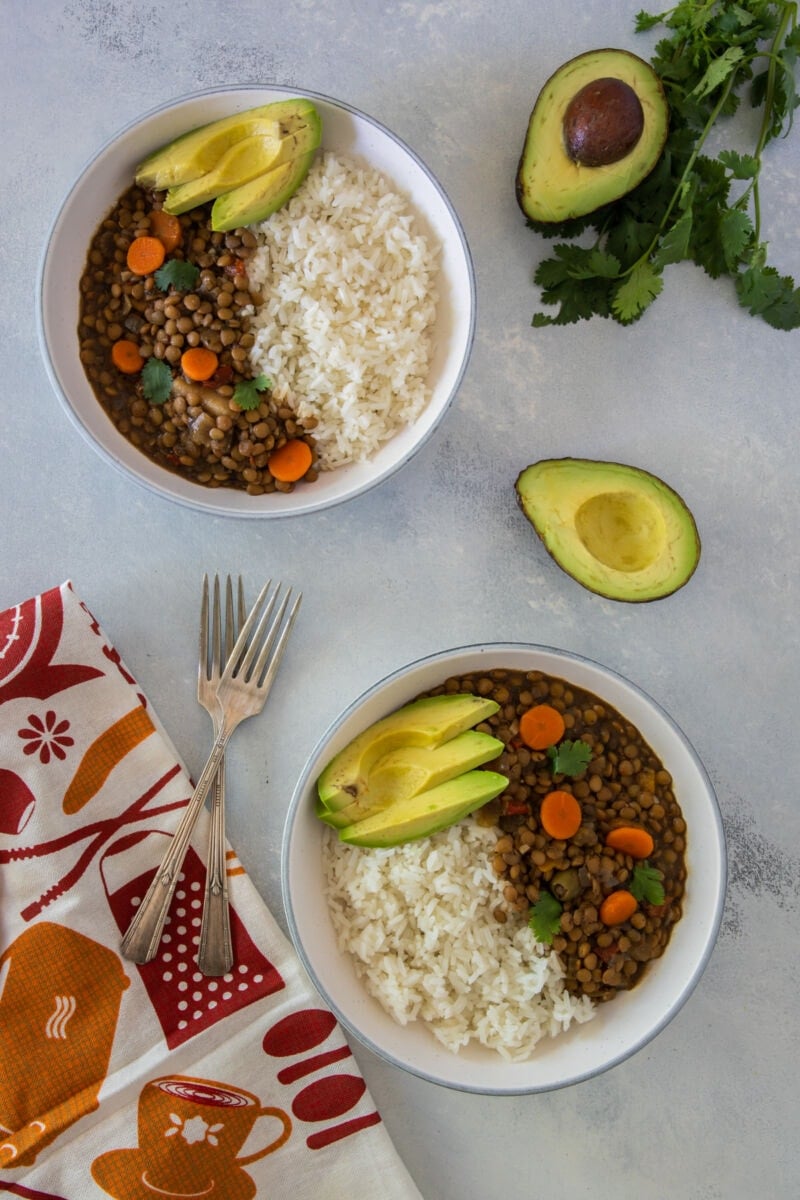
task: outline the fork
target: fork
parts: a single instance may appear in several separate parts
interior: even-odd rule
[[[299,592],[289,609],[290,588],[275,611],[281,584],[267,601],[269,581],[262,589],[241,630],[218,683],[217,694],[220,711],[220,725],[210,753],[176,833],[156,872],[152,882],[121,942],[121,952],[125,958],[138,963],[149,962],[156,953],[197,815],[204,804],[230,737],[242,720],[261,712],[271,688],[302,598]]]
[[[225,807],[225,760],[223,756],[214,780],[212,794],[210,839],[207,860],[206,887],[197,964],[202,973],[209,976],[224,976],[232,967],[234,958],[231,937],[226,868]],[[242,578],[238,580],[236,614],[234,610],[233,590],[230,575],[226,581],[224,649],[222,643],[220,588],[218,577],[214,577],[213,602],[211,617],[211,654],[209,663],[209,596],[208,577],[204,575],[201,606],[200,645],[197,694],[198,701],[212,717],[215,737],[219,731],[221,714],[216,692],[224,662],[230,657],[237,631],[244,625],[246,613]]]

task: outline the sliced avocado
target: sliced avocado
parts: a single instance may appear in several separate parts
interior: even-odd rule
[[[280,138],[290,135],[304,125],[318,125],[320,119],[314,104],[309,100],[299,97],[255,107],[195,128],[166,144],[145,159],[136,169],[135,180],[142,187],[160,190],[178,185],[200,176],[213,169],[221,156],[242,138],[252,136],[274,136]]]
[[[278,137],[273,134],[244,137],[224,153],[212,170],[195,179],[168,189],[163,208],[169,213],[178,215],[207,202],[317,148],[321,137],[321,122],[303,125],[285,137]]]
[[[499,707],[496,701],[466,693],[455,693],[417,699],[372,724],[337,753],[320,774],[317,784],[318,796],[327,809],[336,812],[361,799],[367,790],[369,774],[376,763],[384,756],[395,750],[412,747],[434,748],[463,733],[495,713]]]
[[[499,795],[507,787],[507,778],[492,771],[480,769],[468,772],[408,799],[394,803],[379,813],[339,830],[339,840],[358,846],[386,848],[431,835],[457,822]]]
[[[516,179],[516,193],[519,206],[530,220],[546,223],[561,222],[592,212],[630,192],[653,170],[663,151],[669,127],[669,108],[659,76],[647,62],[625,50],[602,49],[582,54],[562,65],[546,82],[537,99],[529,121]]]
[[[694,518],[682,498],[661,479],[640,468],[611,462],[565,458],[539,461],[522,471],[515,483],[518,502],[557,564],[587,589],[616,601],[652,601],[671,594],[688,582],[700,559],[700,541]]]
[[[321,818],[334,827],[341,828],[375,814],[399,800],[403,800],[436,786],[497,758],[503,751],[504,743],[491,735],[474,730],[468,730],[436,747],[404,746],[381,757],[369,772],[366,789],[360,797],[340,810],[331,811],[322,804]]]
[[[263,221],[287,202],[305,180],[314,158],[313,150],[275,168],[239,187],[221,195],[214,202],[211,213],[211,226],[213,231],[225,231]]]

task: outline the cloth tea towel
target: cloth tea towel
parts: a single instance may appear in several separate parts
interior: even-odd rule
[[[135,678],[69,582],[0,613],[0,1192],[41,1200],[174,1200],[199,1197],[340,1200],[419,1200],[419,1194],[392,1144],[336,1020],[314,991],[286,938],[230,849],[228,854],[235,963],[231,974],[217,980],[200,975],[195,964],[204,889],[207,813],[200,816],[157,957],[141,967],[121,958],[119,942],[193,791],[179,758]]]

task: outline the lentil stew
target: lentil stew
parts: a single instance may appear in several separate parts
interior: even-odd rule
[[[124,193],[94,233],[80,282],[79,342],[81,363],[96,397],[120,433],[139,450],[164,468],[211,488],[230,487],[255,495],[292,491],[297,481],[270,470],[270,455],[293,441],[304,441],[312,453],[303,455],[303,482],[318,478],[313,435],[314,417],[301,422],[290,408],[274,403],[267,386],[254,391],[249,352],[254,340],[249,318],[261,297],[248,280],[247,261],[256,246],[256,238],[246,227],[225,233],[211,231],[209,203],[166,222],[162,217],[163,195],[133,186]],[[166,398],[149,397],[142,377],[151,357],[168,366],[173,380]],[[141,274],[129,267],[131,245],[138,239],[160,242],[164,252],[155,257],[153,269]],[[199,380],[184,357],[189,350],[211,351],[212,375]],[[159,260],[191,266],[186,284],[179,268],[165,288],[163,275],[158,279]],[[251,407],[244,408],[233,398],[237,385],[250,383]]]
[[[506,923],[510,913],[528,915],[544,900],[553,922],[552,945],[562,960],[567,991],[603,1003],[640,982],[648,964],[665,952],[674,925],[681,918],[686,876],[686,824],[668,771],[636,727],[604,700],[566,681],[541,672],[493,669],[449,679],[425,695],[464,692],[492,697],[500,706],[496,714],[477,727],[504,741],[504,752],[486,767],[506,775],[510,783],[502,795],[479,811],[476,819],[499,828],[491,863],[503,886],[504,902],[494,911],[497,922]],[[556,711],[562,720],[555,721],[559,742],[537,750],[526,744],[519,728],[524,715],[539,705]],[[542,820],[542,801],[556,793],[566,793],[571,806],[580,809],[580,824],[571,836],[553,837]],[[636,897],[642,873],[662,894],[654,899],[651,887]],[[584,748],[581,755],[569,762],[570,742]],[[561,746],[566,752],[562,764],[555,753]]]

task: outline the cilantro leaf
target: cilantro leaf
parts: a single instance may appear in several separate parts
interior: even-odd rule
[[[168,399],[172,388],[173,378],[172,371],[166,362],[151,355],[146,361],[141,372],[142,391],[144,395],[152,404],[161,405]]]
[[[659,270],[653,263],[645,259],[636,264],[626,279],[622,281],[616,289],[612,301],[612,308],[615,315],[622,323],[633,321],[648,307],[663,288],[663,279]]]
[[[731,171],[733,177],[740,180],[755,178],[759,170],[758,160],[752,155],[744,155],[732,150],[724,150],[718,155],[720,162]]]
[[[159,289],[166,292],[171,288],[180,292],[191,291],[194,287],[200,274],[200,269],[195,264],[179,259],[168,259],[155,273],[155,282]]]
[[[547,754],[550,759],[553,773],[562,775],[577,776],[583,772],[592,758],[592,751],[590,746],[582,740],[564,740],[557,745],[548,747]]]
[[[539,899],[530,907],[528,924],[538,942],[548,945],[552,944],[553,938],[560,928],[560,919],[563,908],[562,904],[548,891],[541,891]]]
[[[645,862],[636,864],[629,885],[629,889],[639,903],[644,902],[655,905],[664,904],[665,894],[662,882],[663,873]]]
[[[252,379],[239,382],[234,389],[233,399],[240,409],[247,411],[257,409],[261,402],[261,393],[269,389],[272,385],[272,381],[263,373]]]

